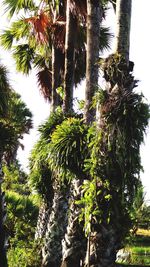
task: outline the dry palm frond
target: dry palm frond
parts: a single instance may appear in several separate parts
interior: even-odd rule
[[[46,68],[44,69],[43,70],[38,72],[37,75],[38,84],[40,88],[40,92],[41,92],[45,99],[46,100],[50,101],[51,99],[52,83],[52,74],[50,70]]]
[[[87,9],[86,0],[81,0],[83,1],[79,0],[71,0],[71,7],[70,7],[72,12],[75,16],[80,17],[82,20],[83,21],[85,22],[86,21]]]
[[[65,39],[66,27],[65,28],[66,22],[65,17],[61,16],[58,16],[57,18],[51,26],[50,30],[53,35],[53,41],[57,47],[63,50],[64,50]]]
[[[39,15],[35,16],[25,19],[25,21],[26,21],[32,25],[33,26],[33,30],[35,34],[36,35],[38,40],[42,43],[47,42],[48,40],[48,34],[47,29],[51,26],[52,22],[52,21],[49,15],[45,12],[41,10]]]

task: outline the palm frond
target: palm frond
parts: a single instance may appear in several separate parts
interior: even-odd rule
[[[48,26],[49,28],[52,23],[50,16],[45,12],[42,10],[39,12],[41,13],[36,16],[31,17],[26,19],[25,21],[32,25],[33,27],[34,34],[37,36],[37,40],[41,42],[42,43],[47,42],[48,40],[48,34],[47,32]]]
[[[45,58],[42,54],[41,56],[42,52],[41,54],[35,54],[34,58],[33,63],[36,68],[40,70],[41,69],[43,69],[51,65],[48,61],[48,64],[45,63],[47,63]]]
[[[36,76],[37,76],[38,86],[39,84],[40,91],[44,97],[46,101],[47,100],[49,101],[51,100],[52,84],[52,75],[51,71],[47,68],[45,67],[44,69],[38,72]]]
[[[2,65],[0,65],[0,118],[1,116],[5,117],[7,113],[8,107],[8,102],[10,91],[10,87],[8,79],[8,73],[6,67],[5,67]]]
[[[30,11],[35,9],[36,7],[33,0],[3,0],[3,4],[6,8],[5,11],[6,9],[6,13],[7,11],[9,15],[11,18],[14,14],[15,13],[20,13],[18,12],[22,9],[24,9],[24,11],[30,10]]]
[[[83,1],[77,0],[71,0],[71,7],[70,7],[73,14],[75,14],[77,17],[83,19],[81,20],[85,22],[86,21],[87,7],[86,0],[81,0]]]
[[[20,71],[25,74],[29,74],[30,71],[32,67],[31,68],[32,61],[33,63],[34,53],[34,49],[27,44],[22,44],[24,45],[19,45],[15,47],[13,52],[13,56],[16,62],[16,68],[19,72]]]
[[[110,31],[110,28],[108,27],[101,26],[100,31],[100,45],[99,45],[101,53],[102,53],[106,50],[109,50],[111,47],[111,41],[114,36]]]
[[[14,129],[16,133],[19,137],[25,133],[27,134],[32,127],[32,114],[25,104],[21,99],[20,95],[13,91],[12,91],[10,95],[8,115],[11,121],[11,124]]]
[[[59,49],[64,50],[65,37],[66,29],[65,24],[66,26],[66,21],[65,17],[61,16],[58,16],[55,20],[51,26],[50,30],[49,28],[50,33],[53,35],[53,39],[52,37],[54,44],[55,42],[56,47],[61,48]]]
[[[64,116],[62,112],[63,111],[59,111],[59,110],[51,114],[45,123],[40,126],[38,130],[39,130],[40,133],[42,138],[47,139],[45,140],[50,141],[50,136],[52,133],[56,128],[56,126],[61,124],[64,119]]]
[[[11,49],[12,47],[13,42],[14,38],[14,36],[11,31],[12,30],[7,30],[3,31],[3,33],[0,37],[0,41],[3,48],[7,50]]]
[[[50,149],[51,153],[51,157],[55,159],[55,164],[60,167],[67,169],[73,173],[75,174],[82,175],[83,169],[84,159],[87,154],[86,137],[87,130],[86,127],[80,119],[74,118],[70,118],[62,122],[62,124],[57,126],[55,131],[53,133],[51,139]]]
[[[23,16],[22,18],[12,23],[11,27],[10,29],[16,40],[19,41],[21,38],[26,37],[26,38],[30,36],[30,25],[27,23],[25,18]]]
[[[21,38],[28,38],[30,34],[30,26],[23,18],[17,21],[12,23],[11,27],[8,29],[3,31],[2,35],[0,36],[1,44],[4,48],[4,49],[8,49],[8,50],[12,48],[13,42],[14,41],[20,41]]]

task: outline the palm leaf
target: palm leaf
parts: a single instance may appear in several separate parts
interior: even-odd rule
[[[78,175],[82,175],[83,170],[84,158],[85,158],[87,154],[86,137],[87,130],[85,125],[84,125],[80,119],[74,118],[69,118],[69,119],[62,122],[62,124],[57,126],[55,131],[53,133],[51,139],[50,149],[51,153],[50,154],[53,159],[54,159],[55,163],[58,167],[61,167],[67,169],[73,173]]]
[[[46,100],[50,101],[51,100],[52,84],[52,75],[51,71],[47,68],[45,67],[44,69],[38,72],[36,76],[37,76],[38,84],[41,92],[45,99]]]
[[[111,41],[114,36],[110,31],[110,28],[108,27],[101,26],[100,31],[100,43],[99,47],[102,54],[105,50],[109,50],[111,47]]]
[[[45,123],[40,126],[39,129],[38,129],[41,135],[41,137],[45,139],[50,142],[51,136],[50,136],[52,133],[56,128],[56,126],[61,124],[64,119],[64,115],[63,115],[62,111],[58,111],[60,110],[57,111],[53,113],[51,113],[51,114]]]
[[[8,101],[10,92],[10,88],[8,78],[8,73],[6,68],[2,65],[0,65],[0,117],[3,116],[5,117],[7,113],[8,105]]]
[[[24,45],[19,45],[15,47],[13,52],[13,56],[16,62],[16,69],[19,71],[23,72],[25,74],[29,74],[29,72],[31,69],[32,68],[31,65],[33,61],[34,55],[34,49],[27,44],[22,44]]]
[[[7,30],[3,31],[3,33],[0,38],[1,40],[1,45],[5,48],[3,49],[8,49],[8,50],[12,48],[13,42],[14,41],[20,41],[21,38],[28,38],[30,35],[30,26],[22,17],[22,19],[12,23],[11,27]]]
[[[3,0],[3,5],[6,6],[6,12],[9,12],[9,16],[11,17],[15,14],[13,13],[20,13],[18,12],[22,9],[24,9],[24,11],[30,10],[28,11],[35,10],[36,7],[33,0]]]
[[[41,43],[49,41],[48,40],[48,35],[47,30],[50,26],[52,22],[49,15],[45,12],[42,10],[41,9],[40,14],[39,14],[36,16],[31,17],[26,19],[25,21],[32,24],[34,33],[37,37],[37,40],[41,42]]]
[[[72,11],[72,13],[76,15],[79,19],[80,17],[85,23],[87,12],[87,7],[86,0],[81,0],[83,1],[77,0],[71,0],[71,7],[70,7]]]
[[[13,43],[14,37],[14,36],[11,31],[12,30],[5,30],[1,36],[0,35],[1,45],[2,45],[4,49],[8,50],[11,49]]]

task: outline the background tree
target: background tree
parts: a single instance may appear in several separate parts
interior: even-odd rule
[[[4,160],[9,165],[9,159],[13,160],[16,156],[16,151],[19,145],[19,139],[23,137],[23,134],[28,132],[31,127],[31,114],[29,110],[28,110],[23,102],[21,102],[20,97],[11,90],[7,76],[8,74],[6,68],[1,65],[0,70],[0,82],[1,100],[1,104],[0,127],[1,128],[0,135],[0,145],[1,143],[0,154],[1,167]],[[6,216],[5,206],[5,202],[4,193],[2,193],[2,189],[0,187],[0,232],[0,255],[1,253],[0,262],[0,266],[7,266],[5,240],[5,228],[4,224]],[[3,173],[2,168],[1,171],[1,184],[3,180]]]

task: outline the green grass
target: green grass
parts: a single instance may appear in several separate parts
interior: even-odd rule
[[[132,237],[132,238],[129,242],[125,248],[125,252],[126,251],[130,252],[130,255],[126,261],[118,262],[118,263],[122,264],[117,266],[128,266],[130,267],[133,266],[133,267],[150,266],[150,230],[139,229],[136,235]]]
[[[150,256],[150,245],[149,247],[145,246],[134,246],[136,247],[132,246],[134,247],[129,247],[128,250],[133,254],[149,254]]]

